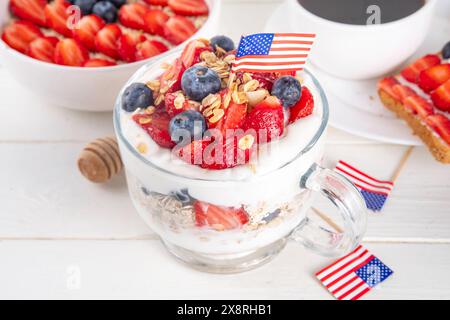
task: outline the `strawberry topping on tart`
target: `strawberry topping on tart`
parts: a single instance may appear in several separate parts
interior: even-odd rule
[[[418,135],[428,147],[435,158],[444,163],[450,163],[450,113],[450,67],[447,44],[440,54],[428,54],[418,59],[401,71],[400,75],[393,77],[388,77],[380,80],[378,84],[379,95],[384,105],[389,109],[395,112],[397,116],[405,120],[412,129],[414,133]]]

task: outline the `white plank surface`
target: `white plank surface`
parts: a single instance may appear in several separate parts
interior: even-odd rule
[[[0,67],[0,169],[0,298],[152,298],[277,299],[332,298],[313,278],[313,273],[331,261],[312,254],[293,243],[273,262],[257,270],[237,275],[224,276],[205,274],[193,271],[178,263],[166,253],[156,237],[137,216],[128,197],[123,174],[104,185],[92,185],[79,175],[75,163],[79,152],[85,143],[92,139],[112,133],[111,113],[85,113],[61,109],[40,103],[14,81],[5,69]],[[370,215],[366,240],[368,248],[395,271],[394,276],[368,295],[366,299],[421,298],[450,298],[450,197],[449,168],[434,161],[425,148],[417,147],[406,165],[383,212]],[[345,159],[381,179],[389,179],[406,147],[388,145],[358,137],[330,128],[327,141],[326,165],[332,167],[338,159]],[[224,0],[220,32],[236,37],[243,33],[262,31],[265,20],[281,1],[275,0]],[[81,288],[74,290],[67,287],[68,272],[81,270]],[[326,205],[320,200],[318,207]]]

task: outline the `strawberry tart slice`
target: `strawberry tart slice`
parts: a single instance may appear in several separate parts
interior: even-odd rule
[[[419,136],[428,147],[435,158],[439,161],[445,163],[450,163],[450,42],[448,42],[439,54],[429,54],[419,59],[407,67],[397,76],[384,78],[378,82],[378,92],[382,102],[387,108],[396,113],[398,117],[406,121],[415,134]]]

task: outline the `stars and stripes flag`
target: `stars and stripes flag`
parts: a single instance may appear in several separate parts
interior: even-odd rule
[[[394,183],[390,181],[384,181],[376,179],[361,171],[352,166],[344,161],[339,160],[334,170],[343,175],[353,183],[359,190],[365,200],[368,209],[375,211],[380,211],[384,205],[387,198],[390,193],[393,189]]]
[[[302,70],[305,64],[315,38],[315,34],[283,33],[261,33],[246,36],[242,36],[236,53],[235,61],[232,67],[232,72],[244,71],[257,73],[266,72],[285,72]]]
[[[394,272],[366,249],[360,245],[351,253],[341,258],[325,268],[316,273],[316,276],[319,280],[328,290],[333,296],[339,300],[357,300],[372,289],[373,287],[382,282]]]

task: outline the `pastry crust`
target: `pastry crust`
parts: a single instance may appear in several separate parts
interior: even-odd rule
[[[412,129],[415,135],[419,136],[424,143],[425,143],[436,160],[446,164],[450,163],[450,145],[449,145],[434,133],[432,129],[422,122],[420,118],[407,110],[401,102],[394,98],[381,88],[378,93],[382,102],[388,109],[392,111],[400,118],[407,122]]]

